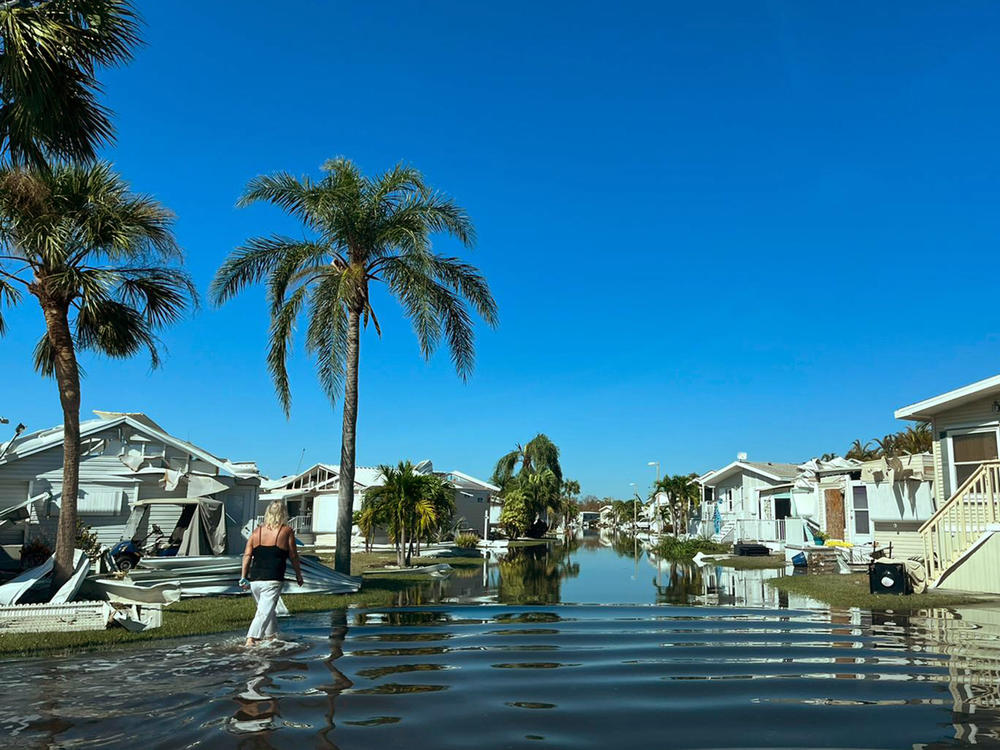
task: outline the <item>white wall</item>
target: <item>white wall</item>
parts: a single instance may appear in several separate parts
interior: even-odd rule
[[[1000,425],[1000,415],[993,411],[992,405],[997,398],[990,396],[936,415],[932,422],[933,440],[933,451],[935,470],[935,480],[942,505],[953,494],[956,488],[951,485],[950,470],[950,460],[947,436],[947,431]]]

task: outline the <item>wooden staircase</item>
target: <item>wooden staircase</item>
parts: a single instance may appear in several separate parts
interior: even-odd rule
[[[1000,522],[1000,462],[986,462],[977,469],[919,530],[924,544],[924,561],[929,586],[935,586],[944,574],[982,540],[986,533],[995,530]]]

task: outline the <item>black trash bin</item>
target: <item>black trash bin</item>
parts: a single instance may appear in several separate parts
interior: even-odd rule
[[[899,595],[912,594],[912,586],[904,564],[896,562],[872,562],[869,568],[869,574],[870,594],[895,594]]]
[[[768,556],[770,552],[769,548],[764,545],[755,543],[738,543],[734,545],[733,551],[738,556]]]

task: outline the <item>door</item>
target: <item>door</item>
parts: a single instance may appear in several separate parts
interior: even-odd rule
[[[982,463],[998,460],[998,450],[997,433],[995,427],[991,429],[949,434],[951,462],[949,468],[950,489],[948,495],[953,494],[979,467]]]
[[[826,526],[825,531],[830,539],[845,539],[845,518],[844,493],[839,489],[828,489],[824,491],[825,501],[825,510]]]
[[[867,487],[855,484],[852,488],[852,506],[851,510],[852,522],[852,536],[850,540],[855,545],[871,543],[872,539],[870,512]]]

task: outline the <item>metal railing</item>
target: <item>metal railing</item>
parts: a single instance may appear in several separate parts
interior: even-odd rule
[[[296,534],[305,533],[310,533],[312,530],[312,520],[311,516],[295,516],[288,519],[288,524]],[[252,528],[254,529],[263,523],[263,516],[257,516],[254,521]]]
[[[797,518],[789,518],[785,519],[737,519],[734,537],[735,541],[786,542],[800,543],[806,539],[805,535],[804,520]]]
[[[919,530],[924,544],[924,560],[928,581],[935,581],[993,526],[997,524],[1000,517],[1000,462],[989,462],[981,465]]]

